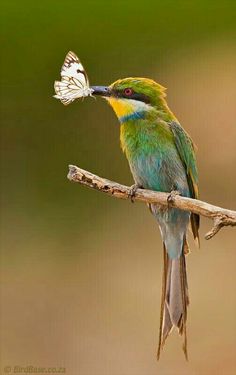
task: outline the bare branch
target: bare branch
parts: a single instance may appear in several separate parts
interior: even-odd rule
[[[224,226],[236,226],[236,211],[221,208],[199,200],[183,197],[177,194],[164,193],[143,189],[137,189],[133,198],[133,200],[149,203],[155,203],[162,207],[174,207],[186,211],[190,211],[213,220],[213,228],[205,235],[205,239],[210,239]],[[70,180],[100,191],[121,199],[130,199],[130,187],[102,178],[75,166],[71,165],[69,167],[68,179]]]

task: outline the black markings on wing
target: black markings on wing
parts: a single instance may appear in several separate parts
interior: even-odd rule
[[[70,50],[66,56],[63,66],[64,67],[69,68],[73,63],[77,63],[80,64],[80,61],[78,57],[74,52],[71,51]]]
[[[88,77],[85,70],[83,69],[85,68],[81,69],[77,68],[76,73],[77,71],[78,75],[82,74],[84,78],[85,82],[85,84],[88,88],[89,85],[89,82]],[[80,65],[82,66],[81,62]]]
[[[89,86],[89,82],[88,77],[85,70],[83,69],[84,70],[78,69],[77,70],[78,75],[79,74],[83,74],[85,81],[86,86]]]
[[[61,102],[65,105],[69,104],[76,99],[85,96],[89,95],[89,83],[87,75],[78,57],[74,52],[70,51],[66,56],[63,65],[61,69],[61,81],[55,81],[54,87],[56,94],[56,98],[61,100]]]
[[[83,78],[81,78],[82,82],[84,81],[84,86],[89,86],[89,82],[88,77],[79,58],[78,57],[74,52],[70,51],[66,56],[65,60],[61,69],[61,75],[70,77],[71,76],[75,77],[78,73],[78,80],[80,75],[83,75]]]

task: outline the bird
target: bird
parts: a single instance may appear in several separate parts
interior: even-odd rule
[[[120,139],[121,147],[127,159],[135,183],[131,188],[131,196],[135,195],[135,191],[139,188],[169,193],[170,200],[173,199],[173,194],[179,194],[185,197],[198,198],[198,173],[196,161],[196,148],[191,138],[181,125],[168,106],[166,99],[166,89],[155,81],[148,78],[130,77],[128,78],[120,79],[108,86],[91,86],[92,95],[100,96],[107,100],[113,109],[120,123]],[[186,266],[186,256],[189,252],[187,233],[189,226],[195,240],[199,245],[199,229],[200,219],[197,214],[175,208],[169,205],[164,209],[157,204],[153,203],[147,205],[157,221],[162,236],[164,260],[160,318],[159,339],[157,354],[158,361],[167,337],[173,328],[177,328],[178,332],[183,338],[183,349],[186,360],[188,360],[186,323],[187,319],[187,310],[189,303],[189,297]]]

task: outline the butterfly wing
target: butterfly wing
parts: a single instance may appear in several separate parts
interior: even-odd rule
[[[79,59],[74,52],[70,51],[66,56],[64,63],[61,69],[61,76],[73,77],[79,80],[81,83],[83,87],[89,87],[89,82],[88,77]]]
[[[61,81],[55,81],[54,87],[55,89],[56,94],[54,97],[61,100],[62,103],[66,105],[71,103],[72,102],[76,99],[84,96],[84,87],[81,82],[81,81],[73,77],[71,77],[63,76]]]
[[[89,87],[89,81],[86,73],[79,59],[74,52],[70,51],[66,56],[65,60],[61,69],[61,81],[55,81],[54,87],[56,94],[54,97],[61,100],[64,105],[67,105],[74,101],[75,99],[90,95],[91,95],[92,91]]]

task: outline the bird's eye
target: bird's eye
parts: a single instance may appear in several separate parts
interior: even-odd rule
[[[124,94],[127,96],[131,96],[133,94],[133,90],[131,88],[127,88],[124,90]]]

